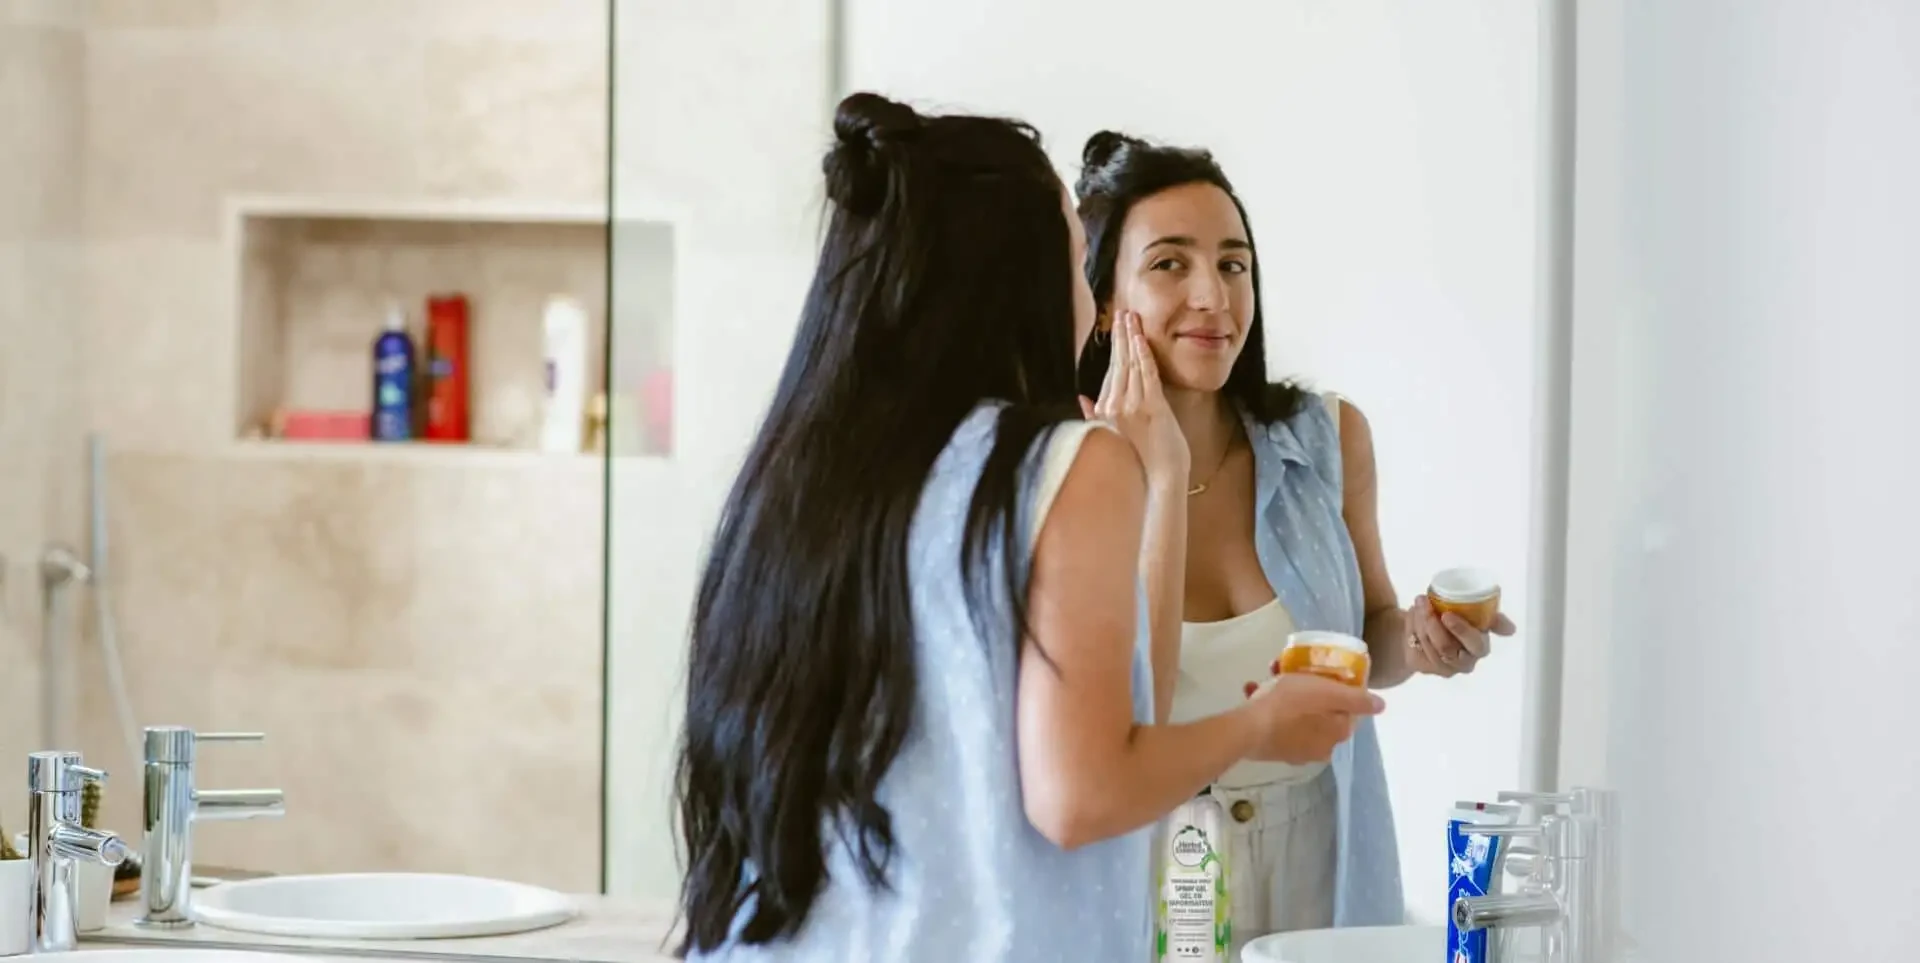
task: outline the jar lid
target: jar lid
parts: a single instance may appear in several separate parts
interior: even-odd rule
[[[1287,640],[1287,647],[1320,646],[1344,650],[1359,655],[1371,654],[1364,640],[1345,633],[1329,631],[1313,630],[1290,633]]]

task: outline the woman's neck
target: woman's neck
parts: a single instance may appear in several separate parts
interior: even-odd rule
[[[1231,402],[1221,392],[1167,388],[1165,392],[1168,405],[1187,440],[1190,456],[1190,480],[1196,484],[1210,483],[1212,475],[1223,462],[1229,449],[1242,430],[1239,417]]]

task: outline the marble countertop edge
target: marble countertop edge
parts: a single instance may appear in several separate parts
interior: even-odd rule
[[[664,963],[675,959],[671,952],[672,906],[598,895],[579,895],[580,914],[569,922],[542,929],[508,935],[441,939],[378,940],[314,939],[230,931],[202,924],[176,930],[153,930],[134,925],[139,913],[137,901],[114,902],[105,929],[80,935],[81,948],[191,946],[199,948],[287,954],[332,963],[372,958],[434,960],[527,960],[554,963]]]

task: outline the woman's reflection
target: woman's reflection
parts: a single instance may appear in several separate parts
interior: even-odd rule
[[[1080,266],[1086,247],[1068,195],[1030,127],[987,117],[928,116],[871,94],[842,102],[824,172],[833,211],[788,365],[725,508],[696,599],[679,780],[687,954],[712,958],[853,961],[1147,960],[1150,956],[1148,827],[1245,758],[1300,765],[1325,760],[1381,702],[1367,691],[1309,675],[1286,674],[1256,697],[1189,724],[1157,724],[1153,676],[1172,678],[1177,646],[1149,643],[1137,581],[1148,492],[1136,446],[1075,410],[1074,351],[1095,326],[1094,301]],[[1128,365],[1134,412],[1163,409],[1144,349]]]
[[[1296,629],[1325,629],[1363,636],[1372,654],[1372,687],[1391,688],[1418,672],[1444,677],[1469,671],[1489,650],[1486,636],[1451,613],[1439,619],[1424,594],[1403,610],[1385,565],[1377,519],[1374,451],[1366,417],[1351,402],[1268,379],[1258,290],[1260,263],[1246,211],[1224,173],[1207,152],[1152,145],[1111,131],[1088,139],[1076,191],[1088,246],[1086,271],[1099,312],[1096,332],[1078,364],[1083,404],[1135,437],[1148,462],[1150,533],[1143,567],[1157,623],[1178,622],[1179,654],[1170,721],[1181,724],[1229,711],[1266,678],[1283,641]],[[1364,720],[1330,761],[1305,764],[1248,760],[1231,767],[1212,788],[1229,812],[1234,943],[1283,930],[1404,922],[1399,861],[1380,750],[1371,720]],[[1134,341],[1143,342],[1161,382],[1159,411],[1129,400],[1125,356]],[[1172,421],[1185,444],[1156,437]],[[1166,522],[1185,508],[1184,538]],[[1510,635],[1514,626],[1502,616],[1490,631]]]

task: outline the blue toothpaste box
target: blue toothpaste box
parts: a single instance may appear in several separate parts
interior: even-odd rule
[[[1504,869],[1507,838],[1473,832],[1477,825],[1513,825],[1519,817],[1519,806],[1474,802],[1457,802],[1447,827],[1449,858],[1447,912],[1448,963],[1488,963],[1488,931],[1461,933],[1454,924],[1451,910],[1455,902],[1462,897],[1480,896],[1499,891]]]

